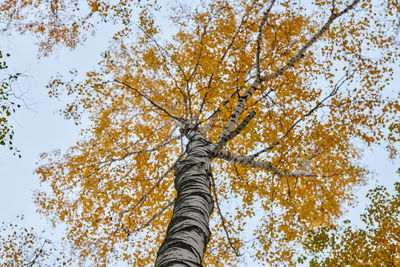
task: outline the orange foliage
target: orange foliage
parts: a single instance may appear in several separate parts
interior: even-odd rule
[[[369,205],[365,213],[361,215],[364,227],[356,227],[349,225],[338,227],[334,226],[328,227],[323,227],[315,231],[310,231],[307,242],[303,245],[313,256],[310,266],[398,266],[400,262],[400,183],[395,183],[395,194],[389,194],[385,187],[379,186],[369,191],[367,197],[371,203]],[[345,221],[345,225],[351,222]]]
[[[53,245],[51,240],[45,238],[43,233],[38,233],[32,228],[27,228],[22,225],[23,216],[19,216],[12,222],[7,223],[5,222],[1,222],[0,231],[0,262],[1,266],[33,266],[37,265],[44,266],[54,266],[56,263],[58,266],[70,264],[71,260],[67,259],[67,254],[54,244]]]

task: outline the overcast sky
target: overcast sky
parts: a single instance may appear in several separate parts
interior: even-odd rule
[[[21,152],[22,158],[15,157],[5,148],[0,148],[0,177],[1,181],[0,192],[0,220],[7,221],[22,213],[25,214],[26,221],[35,225],[39,222],[34,212],[35,208],[32,199],[33,190],[38,189],[38,177],[33,174],[35,164],[38,160],[40,153],[59,148],[65,149],[72,145],[79,137],[79,128],[72,121],[66,120],[57,112],[65,103],[48,97],[46,86],[51,76],[57,73],[65,73],[74,67],[84,72],[94,67],[99,59],[99,54],[107,48],[107,31],[89,39],[87,45],[72,52],[66,49],[58,52],[50,58],[38,59],[36,47],[31,39],[27,37],[3,38],[0,44],[2,52],[9,52],[12,56],[7,59],[10,73],[19,72],[23,74],[13,86],[14,92],[23,99],[22,106],[11,119],[15,131],[14,144]]]

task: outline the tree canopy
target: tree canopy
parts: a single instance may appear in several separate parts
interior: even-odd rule
[[[82,117],[90,119],[90,124],[82,133],[82,139],[66,152],[56,151],[43,154],[36,172],[46,187],[35,194],[39,210],[55,224],[62,222],[67,225],[67,238],[73,246],[78,262],[92,261],[101,264],[121,260],[140,267],[151,264],[165,235],[177,194],[173,186],[177,164],[188,156],[186,127],[196,128],[203,137],[215,146],[209,153],[212,160],[211,186],[216,207],[211,215],[211,236],[202,264],[220,266],[236,265],[247,250],[258,263],[269,264],[280,262],[293,265],[299,257],[299,244],[305,240],[311,230],[334,224],[343,213],[345,205],[352,202],[354,188],[365,183],[368,177],[368,169],[361,161],[361,145],[384,144],[388,136],[384,129],[393,124],[400,110],[398,98],[385,91],[395,72],[393,68],[399,56],[398,26],[399,3],[394,0],[313,1],[306,7],[304,1],[229,0],[199,1],[188,6],[184,2],[116,1],[17,1],[8,0],[0,8],[2,19],[22,33],[32,32],[38,38],[42,55],[48,55],[59,45],[72,48],[85,41],[85,36],[104,22],[115,22],[117,29],[109,49],[103,53],[101,62],[81,80],[78,70],[72,70],[70,77],[55,76],[48,86],[51,97],[73,96],[75,100],[65,108],[64,114],[78,123]],[[38,16],[29,15],[27,11],[34,6]],[[256,217],[256,223],[247,223]]]
[[[365,224],[365,228],[351,226],[350,221],[345,222],[347,225],[340,227],[335,226],[327,227],[323,227],[309,233],[310,241],[305,243],[305,248],[312,252],[314,256],[311,262],[311,266],[395,266],[399,265],[400,259],[400,236],[399,232],[400,222],[400,183],[395,183],[395,193],[390,194],[384,186],[379,186],[369,191],[368,196],[370,203],[365,213],[361,215],[362,222]]]

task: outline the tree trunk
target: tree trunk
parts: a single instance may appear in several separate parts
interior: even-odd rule
[[[213,199],[210,192],[211,160],[212,145],[197,129],[189,129],[185,135],[189,140],[187,147],[187,157],[178,163],[174,170],[175,172],[175,187],[177,191],[177,197],[175,201],[173,213],[171,220],[168,226],[166,238],[157,252],[156,267],[173,266],[202,266],[202,261],[206,247],[210,239],[209,218],[213,209]]]

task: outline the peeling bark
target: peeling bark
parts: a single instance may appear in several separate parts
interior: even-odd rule
[[[186,132],[186,136],[189,140],[187,147],[187,157],[178,163],[174,170],[175,172],[175,187],[177,191],[177,195],[171,220],[168,226],[166,238],[158,250],[155,266],[159,267],[163,266],[202,266],[202,261],[211,233],[209,227],[209,219],[214,205],[210,190],[211,186],[211,169],[212,151],[213,145],[196,129],[190,129]]]

